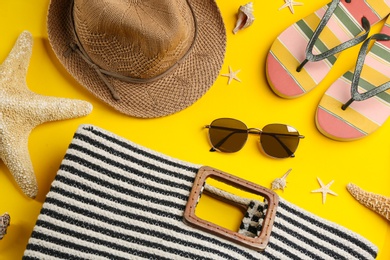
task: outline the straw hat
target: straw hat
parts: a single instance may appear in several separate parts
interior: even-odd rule
[[[215,81],[223,62],[226,43],[226,33],[220,12],[214,0],[113,0],[109,1],[99,0],[51,0],[49,7],[47,24],[49,41],[57,57],[70,74],[84,87],[100,99],[122,113],[137,117],[150,118],[168,115],[186,108],[202,97]]]

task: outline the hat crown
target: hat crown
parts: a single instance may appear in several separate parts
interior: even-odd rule
[[[127,77],[147,79],[160,75],[177,63],[188,51],[195,37],[194,17],[186,1],[177,0],[81,0],[75,0],[73,12],[74,26],[80,42],[84,50],[93,62],[101,68]]]

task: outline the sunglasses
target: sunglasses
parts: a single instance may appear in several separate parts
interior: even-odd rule
[[[253,128],[249,128],[242,122],[238,120],[230,118],[221,118],[213,121],[210,125],[204,126],[209,129],[209,140],[212,146],[210,150],[212,152],[217,151],[231,153],[239,151],[245,144],[249,134],[256,134],[260,135],[260,146],[265,154],[271,157],[278,158],[296,157],[294,154],[298,146],[300,139],[305,138],[294,128],[284,124],[272,124],[266,125],[263,129]]]

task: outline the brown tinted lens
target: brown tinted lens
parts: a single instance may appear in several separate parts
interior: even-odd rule
[[[271,124],[266,126],[262,129],[262,133],[260,137],[260,142],[263,149],[265,153],[272,157],[279,158],[285,158],[289,157],[294,154],[298,146],[299,142],[299,134],[297,130],[290,126],[281,124]]]
[[[239,151],[244,145],[246,141],[248,136],[248,132],[247,127],[243,122],[233,119],[227,118],[220,118],[222,119],[217,119],[213,121],[210,125],[209,130],[209,135],[210,141],[213,147],[220,151],[230,153]]]

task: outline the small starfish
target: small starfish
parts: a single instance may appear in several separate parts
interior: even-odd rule
[[[283,9],[287,7],[289,8],[292,14],[294,14],[294,7],[292,6],[301,6],[304,4],[300,2],[295,2],[292,0],[284,0],[285,2],[285,4],[279,8],[279,10]]]
[[[229,77],[228,84],[229,85],[233,79],[239,82],[241,82],[241,81],[237,76],[237,75],[240,71],[241,70],[233,71],[230,66],[229,67],[229,73],[227,74],[222,74],[221,76]]]
[[[325,186],[318,176],[317,179],[321,187],[320,189],[317,189],[310,192],[317,193],[315,192],[322,193],[322,200],[323,204],[325,204],[326,198],[327,193],[337,196],[339,196],[336,193],[330,190],[330,186],[333,184],[334,180],[333,180],[326,185]]]
[[[27,196],[34,198],[38,192],[37,183],[29,153],[28,146],[28,138],[31,131],[38,125],[46,122],[74,118],[84,116],[90,113],[92,109],[92,105],[85,101],[45,96],[37,94],[29,90],[26,81],[27,72],[30,58],[32,53],[32,45],[33,39],[31,33],[24,31],[20,35],[8,56],[0,66],[0,158],[8,168],[18,185]]]

